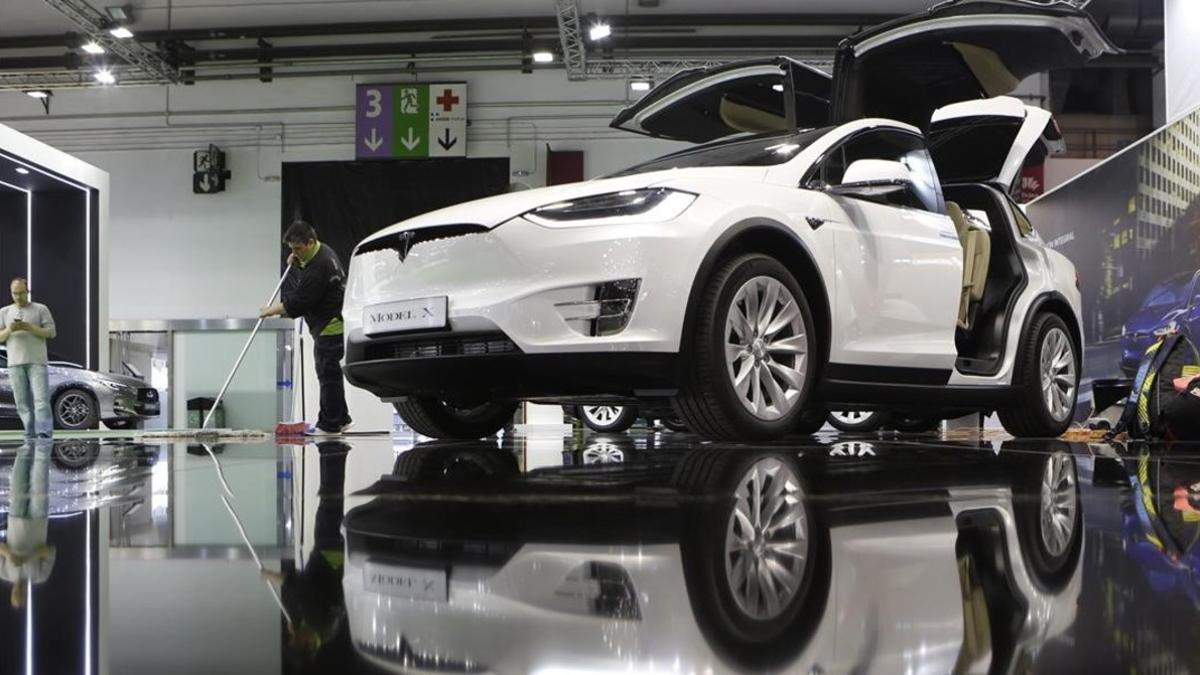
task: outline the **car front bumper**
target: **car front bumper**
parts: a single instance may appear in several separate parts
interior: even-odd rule
[[[695,206],[681,217],[665,223],[609,226],[544,227],[519,217],[485,232],[420,243],[402,261],[396,250],[387,249],[355,255],[351,262],[343,311],[346,339],[345,373],[350,382],[385,398],[419,394],[461,400],[466,396],[500,399],[565,397],[594,394],[651,396],[676,387],[680,337],[692,284],[706,248],[697,233],[705,231],[705,224],[689,220],[688,212],[703,212]],[[364,312],[383,303],[433,297],[447,298],[447,325],[443,330],[368,336],[363,331]],[[601,285],[636,280],[638,284],[620,330],[599,334],[594,320],[577,318],[579,304],[596,300]]]

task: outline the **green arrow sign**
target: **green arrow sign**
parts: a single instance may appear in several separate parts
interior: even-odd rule
[[[394,130],[393,140],[393,157],[426,157],[429,153],[429,85],[420,84],[409,86],[395,86],[393,97]]]

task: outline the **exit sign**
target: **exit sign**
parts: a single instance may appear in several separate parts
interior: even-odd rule
[[[356,105],[356,159],[397,158],[460,157],[466,156],[466,127],[467,83],[408,83],[404,84],[361,84],[357,86]]]

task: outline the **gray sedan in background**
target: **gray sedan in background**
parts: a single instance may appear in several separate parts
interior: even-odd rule
[[[76,430],[96,428],[102,420],[108,428],[119,429],[136,428],[146,419],[158,416],[160,409],[159,392],[141,379],[119,375],[88,370],[77,364],[51,361],[48,368],[49,390],[55,429]],[[0,348],[0,425],[10,428],[20,423],[7,366],[7,351]]]

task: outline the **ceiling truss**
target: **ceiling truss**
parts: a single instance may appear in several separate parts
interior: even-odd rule
[[[180,75],[179,70],[167,62],[156,52],[133,39],[118,39],[108,32],[107,17],[83,0],[43,0],[46,4],[60,12],[79,28],[90,40],[98,44],[107,51],[118,56],[131,66],[139,70],[151,79],[160,83],[179,83]]]

